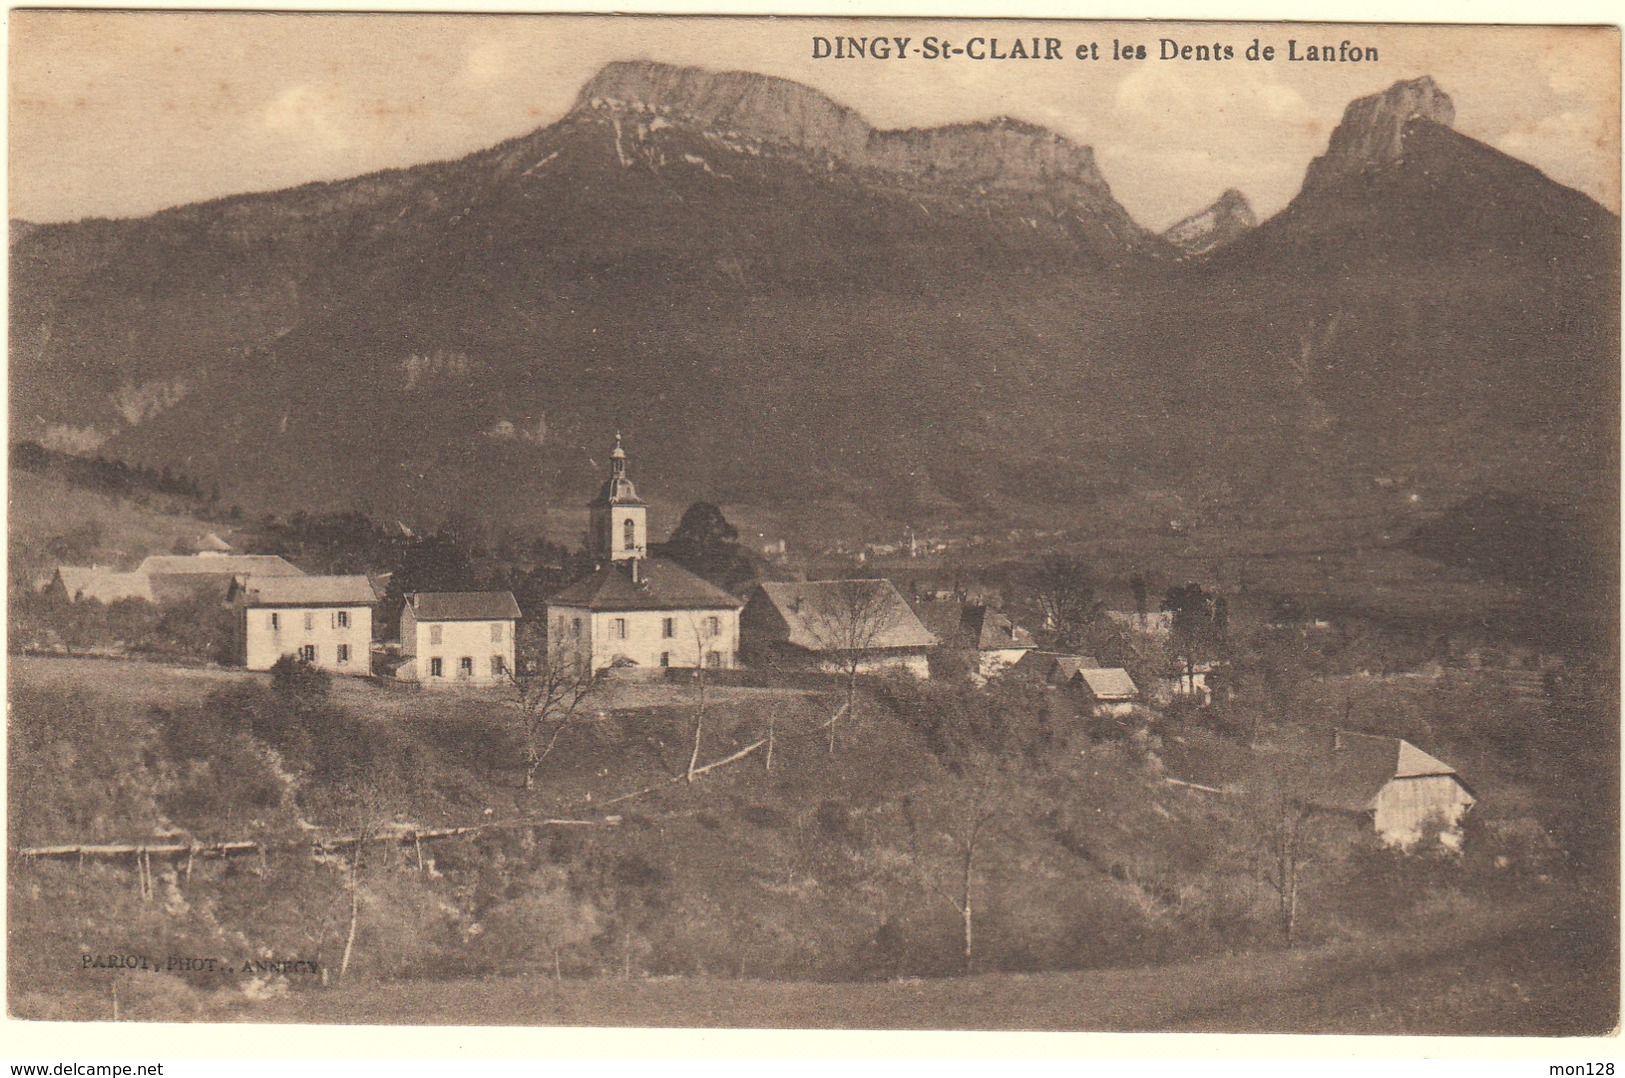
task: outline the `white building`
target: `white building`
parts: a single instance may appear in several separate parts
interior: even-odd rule
[[[395,671],[398,679],[418,682],[426,686],[489,685],[506,681],[515,667],[515,632],[521,613],[511,592],[445,592],[408,594],[400,618],[401,655],[406,661]]]
[[[618,434],[611,456],[611,474],[590,506],[590,546],[600,565],[594,573],[553,595],[547,606],[549,655],[587,665],[596,672],[608,669],[658,671],[665,668],[730,668],[738,664],[740,599],[668,559],[647,558],[647,507],[626,475],[626,456]]]
[[[292,655],[337,674],[369,676],[373,608],[377,597],[367,576],[350,576],[285,576],[241,578],[232,585],[230,597],[237,607],[238,658],[248,670],[268,670],[283,656]]]

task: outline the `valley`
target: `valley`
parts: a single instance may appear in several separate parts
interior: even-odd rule
[[[880,130],[849,104],[784,78],[619,60],[591,75],[560,120],[462,158],[178,207],[139,219],[12,225],[8,594],[8,1008],[26,1020],[213,1021],[1599,1035],[1618,1022],[1619,218],[1596,201],[1457,129],[1447,88],[1419,76],[1350,102],[1289,206],[1261,221],[1238,188],[1158,234],[1132,219],[1088,147],[1022,118]],[[795,640],[821,584],[896,597],[904,642]],[[478,658],[410,653],[422,597],[479,601]],[[192,967],[163,977],[80,963],[85,955],[240,955],[243,980]],[[154,556],[197,578],[225,556],[255,568],[164,594]],[[534,703],[573,639],[579,697]],[[671,643],[698,593],[712,627],[686,661]],[[1417,793],[1414,834],[1384,818],[1392,784]],[[343,583],[344,607],[276,597],[266,578],[301,595]],[[355,634],[318,661],[317,624]],[[281,648],[246,670],[252,631]]]

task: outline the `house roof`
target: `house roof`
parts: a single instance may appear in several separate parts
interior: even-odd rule
[[[252,578],[244,582],[240,596],[246,606],[371,606],[378,600],[369,579],[363,575],[329,576],[302,576]]]
[[[931,600],[911,604],[912,611],[924,626],[945,645],[958,644],[968,646],[969,641],[963,637],[962,620],[962,604],[953,601]]]
[[[279,556],[271,555],[238,555],[211,553],[200,555],[154,555],[146,558],[135,571],[151,576],[176,575],[196,575],[278,577],[295,577],[304,575],[302,571]]]
[[[1168,777],[1184,783],[1209,788],[1244,788],[1251,784],[1260,767],[1260,760],[1256,753],[1244,745],[1202,730],[1192,730],[1182,735],[1165,737],[1159,755]]]
[[[1325,809],[1359,814],[1371,809],[1378,794],[1390,781],[1433,776],[1450,776],[1471,794],[1472,790],[1454,768],[1399,738],[1337,731],[1337,748],[1324,748],[1309,755],[1269,758],[1211,734],[1193,733],[1166,741],[1160,755],[1169,776],[1184,782],[1218,788],[1245,788],[1259,784],[1279,783],[1283,793],[1299,801]]]
[[[787,627],[783,639],[794,646],[819,652],[933,647],[938,643],[937,637],[924,626],[889,579],[762,583],[751,601],[768,603]]]
[[[974,633],[978,649],[982,650],[1031,649],[1037,645],[1028,631],[1016,625],[1003,613],[981,604],[972,604],[965,607],[963,624]]]
[[[155,600],[149,578],[141,572],[119,572],[108,568],[63,566],[58,568],[55,575],[61,580],[68,598],[72,600],[96,600],[105,604],[127,599]]]
[[[638,581],[633,582],[631,569],[627,562],[610,562],[591,575],[570,585],[549,599],[549,605],[580,607],[595,611],[638,610],[736,609],[744,605],[738,598],[668,559],[654,558],[641,561]]]
[[[1019,675],[1038,677],[1047,681],[1058,682],[1068,682],[1080,669],[1099,668],[1099,662],[1093,656],[1077,655],[1049,651],[1031,650],[1021,657],[1012,669]]]
[[[1430,776],[1452,776],[1467,787],[1454,768],[1400,738],[1343,731],[1337,731],[1333,748],[1316,758],[1305,771],[1298,794],[1305,801],[1325,808],[1362,813],[1370,808],[1378,793],[1392,780]]]
[[[1097,700],[1131,700],[1138,697],[1139,691],[1129,674],[1121,668],[1094,668],[1079,668],[1070,681],[1083,683]]]
[[[415,593],[406,596],[418,621],[489,621],[518,620],[522,614],[511,591],[493,592],[449,592]]]

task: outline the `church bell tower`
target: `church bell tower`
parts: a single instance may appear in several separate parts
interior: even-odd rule
[[[617,431],[614,447],[610,455],[611,474],[589,506],[589,526],[592,554],[600,562],[614,562],[645,559],[647,555],[647,506],[637,495],[633,484],[626,476],[627,456],[622,445],[621,435]]]

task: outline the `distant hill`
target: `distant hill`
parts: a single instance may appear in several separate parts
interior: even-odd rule
[[[789,527],[813,530],[839,520],[1061,524],[1088,520],[1096,499],[1151,488],[1204,496],[1221,512],[1310,512],[1326,492],[1368,488],[1372,477],[1410,466],[1433,498],[1457,498],[1488,489],[1541,489],[1561,502],[1611,496],[1616,456],[1619,220],[1593,201],[1451,128],[1447,96],[1423,79],[1353,103],[1290,207],[1253,229],[1232,199],[1194,247],[1146,232],[1117,204],[1088,147],[1006,118],[923,131],[881,132],[826,96],[779,78],[616,63],[593,78],[563,121],[460,160],[173,209],[144,219],[33,227],[12,237],[13,436],[174,466],[222,487],[223,499],[285,510],[349,508],[421,521],[454,511],[538,526],[587,497],[609,432],[626,429],[641,484],[680,504],[697,497],[780,515]]]
[[[8,474],[8,571],[23,582],[33,582],[59,564],[82,565],[98,564],[118,568],[132,568],[149,554],[170,552],[179,544],[195,544],[210,533],[232,535],[228,527],[172,510],[174,505],[160,500],[150,505],[73,485],[57,476],[35,474],[13,468]]]

